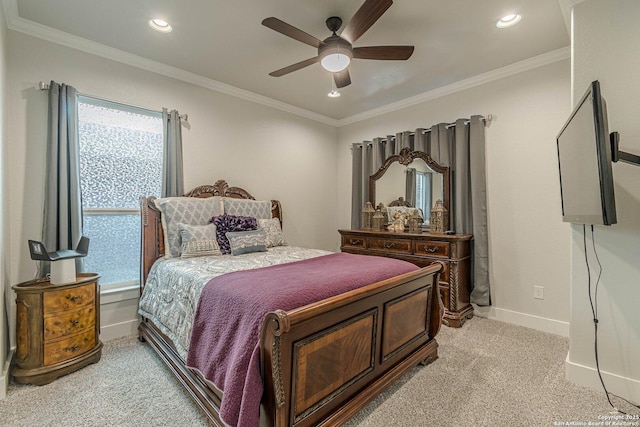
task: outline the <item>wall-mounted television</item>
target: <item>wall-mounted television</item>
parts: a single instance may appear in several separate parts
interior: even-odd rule
[[[579,101],[557,137],[557,144],[562,206],[562,217],[564,222],[580,224],[611,225],[617,223],[612,168],[612,146],[609,135],[605,100],[601,94],[599,82],[594,80]]]

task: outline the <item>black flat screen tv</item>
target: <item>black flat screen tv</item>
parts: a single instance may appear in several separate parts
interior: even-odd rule
[[[599,81],[594,81],[579,101],[557,137],[557,145],[561,193],[563,221],[577,224],[610,225],[617,223],[612,168],[611,146],[607,120],[606,103],[601,94]]]

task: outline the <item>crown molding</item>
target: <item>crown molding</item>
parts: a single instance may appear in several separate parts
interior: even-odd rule
[[[568,46],[521,61],[463,80],[396,102],[359,114],[342,119],[338,121],[338,126],[343,126],[409,107],[421,103],[449,95],[464,90],[536,68],[570,58],[570,47]]]
[[[7,25],[9,29],[108,59],[179,80],[232,96],[293,114],[336,127],[337,120],[311,111],[242,89],[178,68],[174,67],[98,43],[31,21],[19,17],[17,13],[17,0],[7,0]]]
[[[17,0],[3,0],[8,28],[31,36],[132,66],[252,102],[332,126],[337,128],[438,98],[555,62],[570,58],[570,47],[565,47],[494,70],[396,102],[339,120],[236,87],[190,72],[97,43],[25,19],[18,16]],[[572,6],[585,0],[566,0]]]

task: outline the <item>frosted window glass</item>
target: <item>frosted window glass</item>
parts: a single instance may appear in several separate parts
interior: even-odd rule
[[[139,201],[142,196],[160,196],[163,156],[163,128],[160,114],[145,114],[137,111],[129,111],[126,106],[100,101],[97,105],[80,101],[78,106],[81,186],[84,215],[83,234],[90,238],[89,252],[84,261],[84,271],[97,273],[101,275],[100,284],[120,283],[138,280],[140,261],[140,212],[126,212],[127,209],[139,209]],[[110,210],[103,214],[100,209]]]
[[[162,145],[163,141],[161,118],[83,103],[79,103],[79,112],[80,167],[83,208],[138,208],[140,196],[160,195],[163,153]]]
[[[140,269],[140,214],[101,215],[85,214],[83,232],[90,240],[89,252],[84,261],[84,271],[100,273],[100,284],[121,283],[139,279]]]

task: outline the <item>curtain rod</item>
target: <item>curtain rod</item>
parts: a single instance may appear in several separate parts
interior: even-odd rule
[[[123,103],[123,102],[95,96],[83,93],[78,92],[78,95],[82,96],[112,103],[120,104],[155,113],[162,113],[162,111],[155,110],[131,104]],[[40,90],[49,90],[50,84],[42,81],[41,80],[36,88]],[[179,117],[182,121],[188,122],[188,114],[180,114]]]
[[[491,113],[490,113],[480,119],[482,121],[485,123],[485,126],[494,119]],[[446,123],[444,128],[448,129],[452,127],[455,127],[456,123],[454,122],[452,123]],[[431,128],[423,129],[422,134],[426,134],[431,132]],[[389,138],[380,138],[380,142],[387,142]],[[463,121],[465,126],[469,124],[471,120],[467,120]],[[415,136],[415,130],[408,133],[411,136]],[[395,141],[397,137],[391,136],[390,140]],[[371,145],[372,143],[370,142],[366,145]]]

